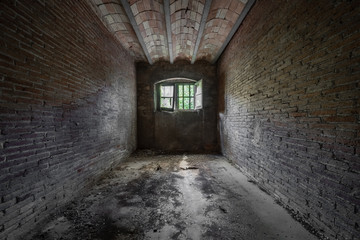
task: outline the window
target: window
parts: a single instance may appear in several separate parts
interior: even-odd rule
[[[201,80],[195,83],[195,109],[201,109],[202,107],[202,80]]]
[[[191,84],[177,84],[177,108],[181,110],[193,110],[195,109],[195,105],[194,101],[195,99],[194,88],[195,88],[194,84],[190,83]]]
[[[177,81],[163,81],[155,85],[155,94],[156,96],[155,101],[155,105],[157,110],[173,111],[177,110],[182,111],[186,111],[197,110],[202,108],[202,80],[197,82],[193,81],[181,82]],[[159,102],[158,106],[156,106],[156,102]]]
[[[174,99],[174,86],[172,85],[161,85],[160,88],[160,105],[161,109],[173,109]]]

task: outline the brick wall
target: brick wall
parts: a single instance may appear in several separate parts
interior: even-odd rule
[[[259,0],[252,9],[221,58],[218,67],[218,73],[220,85],[220,124],[223,153],[236,163],[263,188],[306,221],[332,239],[357,239],[360,235],[360,124],[359,114],[360,106],[360,31],[360,10],[358,1],[283,1]]]
[[[125,157],[136,147],[136,95],[135,70],[133,59],[121,49],[85,1],[51,1],[1,1],[0,6],[0,62],[0,212],[0,239],[16,239],[60,206],[72,199],[93,182],[95,178]]]
[[[161,150],[169,152],[218,152],[217,127],[217,100],[217,95],[216,66],[202,61],[192,64],[186,61],[178,61],[173,64],[165,62],[159,62],[153,65],[142,63],[136,64],[137,78],[138,127],[138,148],[143,149],[152,149]],[[203,87],[203,109],[192,112],[167,112],[155,111],[154,102],[154,84],[161,80],[180,77],[196,80],[202,79]]]

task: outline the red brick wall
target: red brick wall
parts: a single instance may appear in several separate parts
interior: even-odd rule
[[[57,208],[72,199],[102,173],[125,157],[136,147],[136,95],[135,68],[133,60],[117,43],[93,12],[86,1],[40,1],[1,1],[0,6],[0,94],[0,239],[16,238],[42,220]]]
[[[360,95],[360,46],[360,10],[358,1],[283,1],[259,0],[252,9],[221,58],[218,67],[221,97],[219,108],[224,110],[220,113],[221,140],[224,154],[234,161],[263,188],[306,221],[332,239],[356,239],[360,234],[360,129],[359,125]]]

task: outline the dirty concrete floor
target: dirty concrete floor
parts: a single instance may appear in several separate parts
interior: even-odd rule
[[[261,240],[272,239],[292,239],[309,240],[317,238],[308,232],[268,195],[260,190],[223,157],[212,155],[167,155],[149,156],[142,154],[133,156],[109,173],[82,198],[75,201],[55,216],[33,236],[28,236],[32,239],[61,239],[65,240],[82,239],[112,240],[129,239],[233,239],[240,240],[257,239]]]

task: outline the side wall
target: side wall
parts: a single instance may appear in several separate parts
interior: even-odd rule
[[[217,135],[217,93],[216,66],[203,62],[192,64],[185,62],[178,62],[174,64],[164,63],[159,62],[153,65],[141,64],[137,64],[138,126],[138,149],[152,149],[161,150],[169,152],[181,152],[185,151],[192,152],[218,152]],[[189,78],[196,80],[203,79],[203,109],[192,112],[154,112],[154,84],[161,80],[177,77]]]
[[[132,58],[121,49],[99,20],[85,1],[37,1],[1,1],[0,70],[0,186],[0,239],[14,239],[33,227],[35,223],[42,220],[60,206],[72,199],[102,173],[129,155],[136,146],[136,92],[135,67]]]
[[[253,7],[223,55],[218,66],[218,74],[221,85],[220,121],[223,152],[227,157],[235,162],[264,189],[309,223],[332,239],[356,239],[360,234],[360,174],[360,129],[359,125],[360,93],[360,47],[360,11],[358,1],[285,1],[259,0]]]

